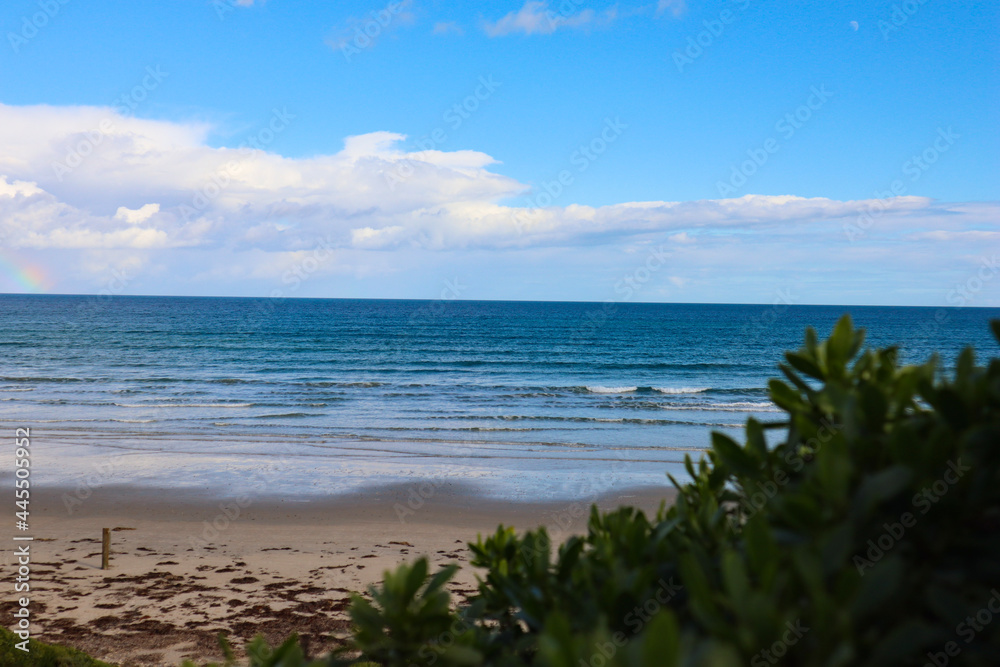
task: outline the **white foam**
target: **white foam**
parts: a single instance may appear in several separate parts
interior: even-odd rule
[[[587,391],[594,393],[601,394],[624,393],[635,392],[639,387],[634,386],[608,387],[600,386],[586,386]]]
[[[681,387],[677,388],[663,387],[651,387],[656,391],[665,394],[689,394],[702,393],[707,391],[711,388],[705,387]]]
[[[776,408],[775,404],[769,401],[764,402],[746,401],[739,401],[737,402],[723,402],[714,404],[715,406],[722,407],[760,408]]]
[[[229,408],[242,408],[251,407],[255,404],[249,403],[207,403],[197,404],[179,403],[157,404],[128,404],[114,403],[114,406],[130,408]]]
[[[663,404],[658,406],[660,409],[672,411],[705,411],[740,412],[780,412],[781,410],[776,406],[770,403],[754,404],[728,403],[722,403],[720,404],[701,404],[691,405]]]

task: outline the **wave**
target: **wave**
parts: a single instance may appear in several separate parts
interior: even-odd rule
[[[25,383],[34,382],[72,383],[73,382],[96,382],[107,381],[104,379],[93,378],[88,379],[73,377],[66,377],[62,378],[56,377],[26,377],[4,376],[0,376],[0,381]]]
[[[427,417],[428,420],[453,420],[474,422],[479,421],[525,421],[563,423],[582,423],[586,424],[605,423],[632,424],[648,425],[652,424],[675,425],[740,426],[744,424],[722,423],[707,421],[630,417],[596,417],[572,415],[439,415]],[[378,430],[435,430],[442,427],[406,426],[408,427],[372,427]],[[558,429],[563,428],[554,426],[549,428]],[[453,426],[446,429],[453,430]]]
[[[270,414],[260,415],[256,415],[250,418],[255,419],[282,418],[293,418],[312,417],[317,416],[316,413],[312,413],[292,412],[293,413]]]
[[[677,388],[663,387],[651,387],[652,390],[664,394],[694,394],[707,392],[711,390],[711,387],[681,387]]]
[[[719,389],[710,390],[712,394],[717,392],[736,395],[755,396],[769,396],[769,390],[765,387],[745,387],[741,388]]]
[[[175,377],[132,377],[124,380],[126,383],[153,386],[176,383],[204,384],[239,385],[293,385],[313,387],[375,387],[382,386],[386,383],[373,381],[289,381],[254,379],[224,378]],[[24,376],[0,376],[0,382],[21,383],[100,383],[123,382],[122,378],[102,377],[56,377],[38,376],[34,377]],[[123,393],[129,393],[130,389],[116,391]],[[128,367],[136,367],[136,364],[128,364]]]
[[[721,422],[710,421],[620,417],[616,418],[574,417],[517,417],[509,416],[500,418],[505,421],[518,421],[522,420],[564,422],[584,424],[615,424],[649,426],[694,426],[731,427],[735,428],[745,426],[741,423]],[[501,428],[477,427],[417,427],[403,427],[377,428],[373,430],[394,430],[418,432],[423,431],[462,431],[466,430],[479,431],[495,430],[500,431],[534,431],[567,430],[567,427],[537,427],[521,429],[507,427]]]
[[[704,403],[682,404],[675,404],[669,403],[656,405],[656,407],[663,410],[680,411],[714,411],[737,412],[780,412],[781,410],[774,404],[770,402],[736,401],[736,402]]]
[[[611,386],[589,385],[582,387],[574,387],[562,388],[575,392],[583,392],[604,394],[619,393],[663,394],[668,395],[689,395],[709,393],[718,394],[756,395],[759,390],[753,389],[729,389],[718,387],[695,386],[687,387],[636,386]]]
[[[711,404],[712,407],[729,407],[752,408],[762,407],[765,408],[778,408],[775,404],[769,401],[760,402],[754,401],[737,401],[735,402],[720,402]]]
[[[151,408],[155,409],[166,408],[243,408],[252,407],[256,405],[255,403],[169,403],[147,404],[131,404],[113,403],[116,407],[135,408]]]

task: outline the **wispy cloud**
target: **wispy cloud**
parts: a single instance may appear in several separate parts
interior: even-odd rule
[[[656,16],[660,16],[668,12],[677,18],[687,12],[687,4],[686,0],[658,0],[656,11]]]
[[[449,22],[436,22],[433,28],[433,34],[438,35],[443,35],[454,34],[461,35],[465,32],[457,22],[451,21]]]
[[[412,24],[416,19],[411,10],[412,0],[392,0],[382,7],[370,11],[362,17],[353,16],[346,19],[332,29],[326,43],[332,48],[338,50],[350,49],[363,50],[375,44],[378,40],[402,26]]]
[[[484,21],[483,28],[487,35],[494,37],[504,36],[519,33],[527,35],[540,34],[550,34],[561,29],[581,29],[612,23],[617,17],[617,6],[612,6],[599,14],[590,8],[581,10],[573,3],[566,3],[552,10],[547,1],[528,0],[518,11],[512,12],[494,22]]]

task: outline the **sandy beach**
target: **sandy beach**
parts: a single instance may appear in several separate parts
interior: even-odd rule
[[[266,497],[217,499],[203,493],[122,486],[102,486],[81,502],[66,504],[72,490],[38,490],[32,497],[32,585],[31,608],[35,639],[76,647],[109,662],[124,665],[178,665],[185,657],[204,661],[221,658],[216,637],[226,631],[236,645],[260,633],[275,643],[294,631],[305,637],[314,656],[328,651],[350,633],[347,612],[350,593],[364,590],[397,564],[427,555],[435,567],[455,562],[463,566],[449,588],[457,601],[475,591],[475,574],[468,564],[466,543],[504,523],[523,530],[545,525],[556,540],[584,530],[591,501],[606,509],[627,503],[654,513],[662,501],[674,497],[671,487],[642,488],[574,501],[522,503],[482,499],[472,487],[428,483],[370,489],[361,495],[301,499]],[[112,528],[111,569],[101,570],[101,530]],[[4,550],[8,567],[15,562],[13,547]]]

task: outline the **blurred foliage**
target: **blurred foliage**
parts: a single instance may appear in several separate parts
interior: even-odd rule
[[[106,663],[96,660],[77,650],[57,645],[40,642],[34,639],[28,639],[27,652],[21,650],[16,646],[23,641],[19,636],[5,628],[0,627],[0,667],[112,667]]]

